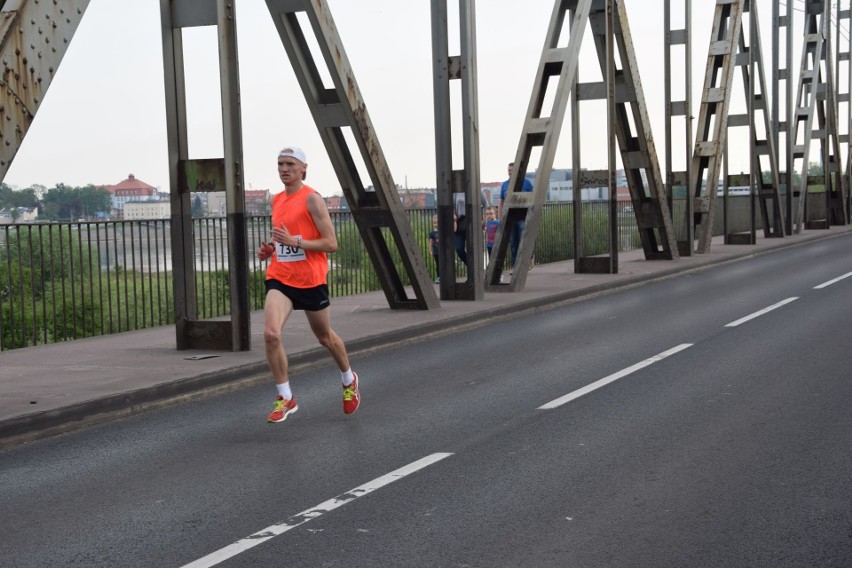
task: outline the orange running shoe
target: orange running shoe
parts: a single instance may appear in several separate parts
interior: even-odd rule
[[[358,385],[358,376],[353,371],[354,379],[351,385],[343,387],[343,409],[345,414],[352,414],[357,410],[360,404],[361,397]]]
[[[276,399],[273,411],[267,416],[267,422],[273,423],[283,422],[289,415],[294,413],[299,409],[295,399],[287,400],[283,399],[283,397],[279,395]]]

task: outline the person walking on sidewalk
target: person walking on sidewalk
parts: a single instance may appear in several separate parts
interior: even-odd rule
[[[327,282],[328,263],[326,253],[336,252],[337,242],[333,225],[326,205],[320,194],[302,182],[306,177],[307,162],[305,152],[297,147],[285,147],[278,154],[278,174],[286,189],[272,198],[272,229],[270,242],[262,243],[256,252],[261,261],[270,260],[266,273],[266,297],[264,311],[264,337],[266,357],[278,391],[273,411],[267,417],[268,423],[281,422],[299,409],[289,384],[287,356],[281,338],[284,326],[294,310],[304,310],[312,331],[321,345],[326,347],[340,370],[343,387],[343,409],[346,414],[354,413],[360,405],[360,394],[357,374],[351,370],[345,344],[330,326],[330,303]]]
[[[509,238],[509,244],[511,255],[512,267],[516,264],[519,246],[525,224],[525,220],[519,220],[512,226]],[[501,188],[497,218],[502,221],[503,217],[504,203],[507,197],[510,182],[514,167],[514,162],[510,162],[507,167],[509,179],[502,183]],[[533,184],[525,176],[520,192],[532,192],[534,188]],[[532,269],[534,262],[534,257],[530,262],[530,269]]]
[[[440,283],[440,265],[439,244],[438,215],[432,215],[432,230],[429,232],[428,237],[431,252],[436,268],[436,276],[435,283]]]
[[[481,204],[478,219],[470,220],[466,218],[466,196],[464,192],[457,192],[453,194],[454,206],[454,219],[455,249],[460,260],[466,265],[468,264],[467,237],[467,231],[469,227],[473,230],[484,230],[485,224],[484,212],[487,206],[487,201],[484,192],[480,188],[480,196]]]

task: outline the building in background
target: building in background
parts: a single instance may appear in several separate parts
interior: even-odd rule
[[[345,197],[341,196],[332,196],[325,198],[325,200],[328,209],[335,212],[346,211],[348,210],[348,206]]]
[[[124,208],[127,203],[131,202],[156,201],[160,201],[160,195],[156,187],[150,185],[138,179],[131,173],[128,178],[114,185],[109,185],[102,187],[112,194],[112,207],[111,217],[120,219],[124,217]]]
[[[202,216],[211,217],[223,217],[227,216],[226,193],[222,191],[215,192],[206,192],[206,208],[203,209]]]
[[[133,201],[125,203],[123,207],[123,220],[130,220],[169,219],[171,214],[171,205],[169,200],[151,200],[147,201]]]
[[[0,209],[0,224],[30,223],[36,221],[38,217],[38,208],[20,207],[14,208],[6,208]]]
[[[571,169],[554,169],[551,174],[546,201],[551,202],[573,202],[573,178]],[[627,201],[631,199],[626,177],[624,170],[616,170],[616,201]],[[581,193],[581,201],[600,201],[608,199],[608,187],[602,187],[582,188]]]
[[[573,173],[570,168],[552,169],[545,198],[545,202],[573,202]],[[414,189],[410,190],[398,188],[401,203],[404,209],[432,209],[436,207],[436,188]],[[499,203],[503,181],[481,182],[480,187],[488,205],[492,205],[496,207]],[[630,201],[630,194],[624,170],[616,170],[616,200],[621,201]],[[599,201],[607,199],[608,190],[605,186],[596,188],[584,188],[581,192],[581,201]],[[349,211],[344,196],[332,196],[325,199],[330,211]],[[535,183],[536,174],[527,172],[526,177],[531,183]]]
[[[416,190],[403,190],[399,192],[401,203],[404,209],[416,209],[433,208],[436,206],[435,189],[418,189]]]
[[[194,217],[227,217],[227,205],[226,192],[222,191],[214,192],[191,192],[192,213]],[[271,214],[271,192],[267,189],[247,190],[244,192],[245,214],[251,216],[263,216]]]

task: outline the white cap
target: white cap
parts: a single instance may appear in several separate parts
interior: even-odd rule
[[[302,149],[294,146],[290,146],[282,148],[278,155],[279,158],[284,157],[291,157],[305,164],[307,163],[306,156]]]

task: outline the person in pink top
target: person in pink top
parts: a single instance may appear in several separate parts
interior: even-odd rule
[[[304,151],[297,147],[286,147],[278,153],[278,174],[285,188],[272,198],[272,229],[269,241],[261,244],[257,251],[258,259],[271,261],[267,268],[264,335],[266,357],[278,391],[273,410],[266,419],[271,423],[281,422],[299,409],[289,384],[287,356],[281,339],[284,326],[294,310],[303,310],[313,332],[320,344],[326,347],[340,370],[343,387],[343,411],[349,415],[358,409],[361,398],[357,374],[351,370],[345,344],[330,326],[330,303],[327,282],[328,262],[326,253],[336,252],[337,242],[333,225],[326,205],[320,194],[302,182],[306,177],[307,162]]]

